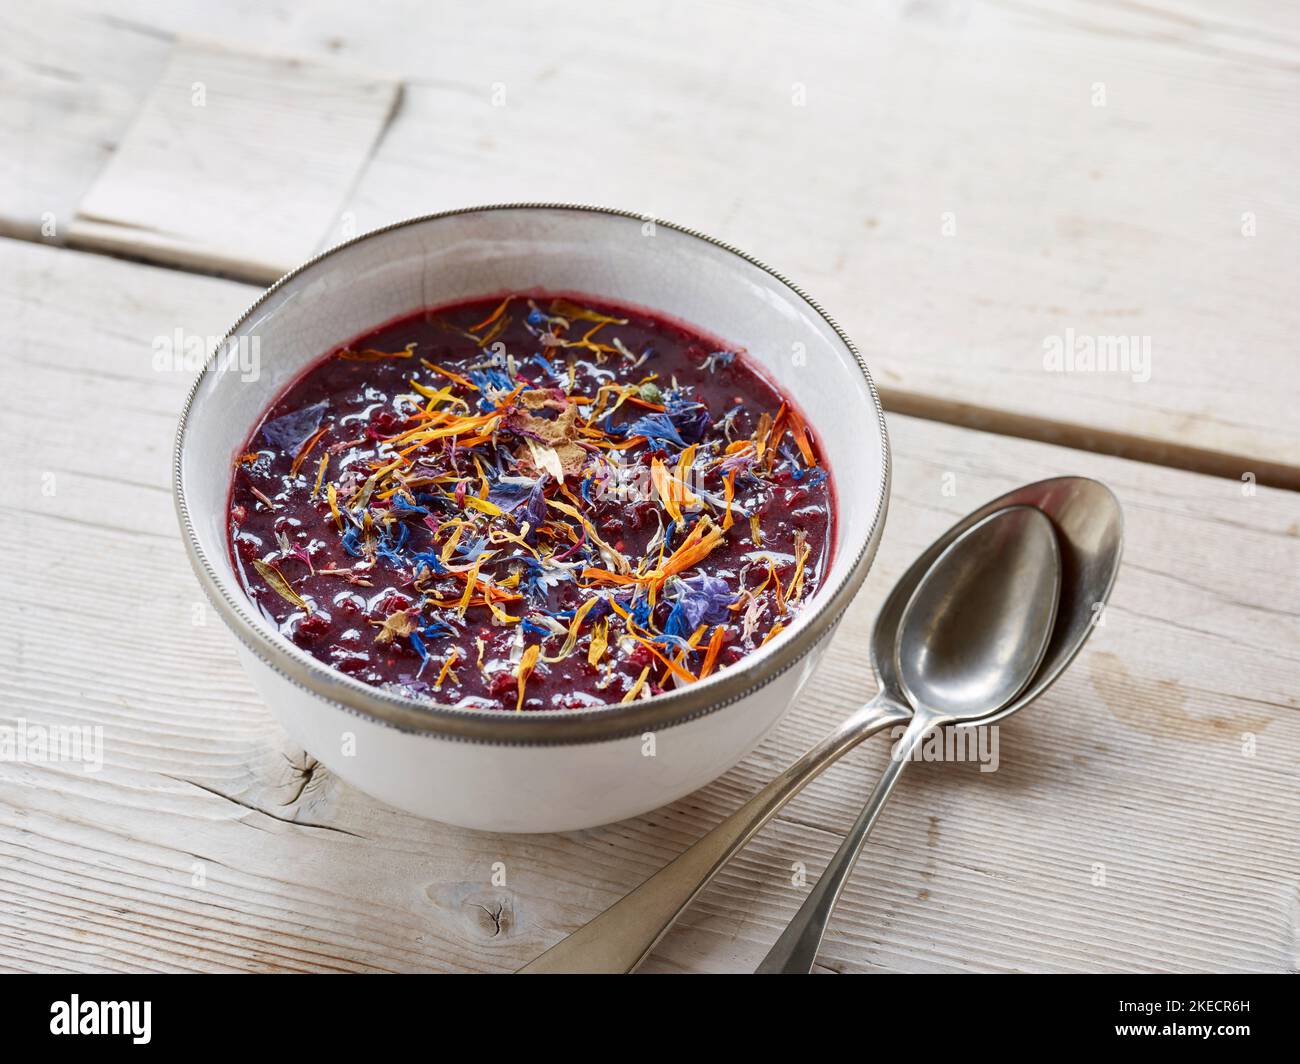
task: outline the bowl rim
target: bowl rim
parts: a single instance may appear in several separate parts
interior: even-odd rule
[[[858,550],[846,576],[832,589],[823,589],[818,607],[800,615],[764,654],[749,656],[700,682],[646,699],[581,710],[546,710],[518,713],[438,705],[375,687],[333,669],[283,638],[274,639],[258,627],[246,613],[247,600],[236,596],[237,587],[227,587],[200,543],[187,501],[183,461],[187,433],[199,394],[227,344],[278,291],[335,254],[400,229],[464,215],[503,211],[569,211],[645,222],[645,213],[587,204],[540,202],[516,202],[463,207],[402,219],[331,246],[279,278],[253,301],[217,344],[187,394],[175,435],[173,450],[173,494],[187,556],[213,608],[249,652],[291,684],[345,712],[410,733],[455,740],[500,745],[564,745],[611,741],[683,724],[718,711],[762,689],[799,663],[831,632],[860,587],[873,560],[882,534],[891,487],[891,455],[883,408],[873,380],[860,352],[837,322],[798,285],[762,261],[725,242],[698,231],[654,216],[654,225],[711,245],[768,274],[809,306],[833,332],[852,357],[866,383],[879,422],[881,486],[866,538],[858,544],[841,544],[839,549]]]

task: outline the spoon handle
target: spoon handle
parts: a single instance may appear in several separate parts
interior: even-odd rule
[[[628,973],[641,963],[684,910],[732,856],[750,840],[804,786],[862,740],[891,725],[906,722],[912,713],[882,692],[848,718],[729,817],[618,902],[518,971],[522,973]]]
[[[915,750],[942,718],[920,708],[914,715],[858,818],[817,882],[790,923],[756,970],[756,974],[808,974],[814,964],[826,927],[862,849],[885,803]]]

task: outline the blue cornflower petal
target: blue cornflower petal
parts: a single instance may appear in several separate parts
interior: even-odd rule
[[[412,554],[410,560],[413,570],[417,571],[423,567],[427,567],[436,575],[442,575],[448,572],[437,552],[431,550]]]
[[[281,416],[263,425],[261,431],[262,435],[272,444],[288,455],[295,455],[301,447],[318,429],[323,416],[330,404],[326,399]]]
[[[341,543],[345,551],[350,555],[354,557],[361,557],[362,553],[360,549],[360,530],[355,526],[350,525],[342,536]]]
[[[702,623],[717,624],[728,622],[729,618],[727,607],[733,599],[732,591],[724,579],[705,573],[681,581],[682,592],[674,608],[681,607],[687,636]]]
[[[501,476],[489,487],[488,500],[507,512],[511,512],[527,500],[537,481],[533,478],[518,476]]]
[[[647,438],[671,443],[681,446],[686,446],[684,441],[672,419],[665,413],[652,413],[644,416],[627,426],[627,430],[630,435],[639,435]]]
[[[416,505],[408,501],[402,495],[394,495],[391,501],[391,509],[397,516],[412,515],[426,515],[430,512],[427,507]]]

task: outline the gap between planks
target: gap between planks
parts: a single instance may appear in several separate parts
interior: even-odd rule
[[[1025,416],[1004,409],[949,401],[944,398],[884,385],[875,380],[884,411],[994,434],[1068,447],[1087,452],[1133,460],[1147,464],[1240,481],[1249,473],[1259,485],[1300,492],[1300,467],[1184,445],[1177,442],[1101,430],[1087,424]],[[55,251],[101,257],[133,265],[248,285],[250,306],[265,289],[249,283],[245,277],[197,263],[186,264],[155,260],[89,244],[70,246],[50,243],[24,232],[0,234],[0,241],[12,240],[48,248]]]

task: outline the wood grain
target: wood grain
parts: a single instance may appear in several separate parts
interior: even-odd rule
[[[0,722],[102,726],[105,766],[0,762],[0,969],[20,971],[506,971],[518,966],[621,895],[717,821],[874,688],[863,648],[882,596],[914,555],[960,515],[1020,482],[1063,473],[1093,474],[1113,486],[1126,508],[1126,561],[1104,625],[1061,683],[999,732],[999,769],[918,763],[901,785],[847,891],[820,959],[824,970],[1055,971],[1297,971],[1300,897],[1300,696],[1300,496],[1107,457],[903,417],[889,419],[896,461],[891,513],[878,561],[805,698],[757,752],[714,784],[664,810],[596,831],[520,838],[466,832],[398,814],[340,783],[287,741],[236,666],[231,639],[207,608],[180,547],[167,486],[167,452],[188,374],[154,368],[153,339],[175,331],[217,335],[255,293],[249,286],[14,241],[0,241],[0,390],[25,397],[0,424],[0,531],[12,589],[0,671]],[[749,971],[800,903],[793,865],[814,882],[887,755],[880,743],[849,757],[798,799],[722,874],[654,954],[654,971]],[[492,884],[495,863],[504,864],[505,886]]]
[[[61,244],[80,201],[111,157],[166,63],[173,35],[149,23],[130,24],[103,10],[77,9],[56,0],[49,4],[26,0],[0,5],[0,181],[0,234]]]

